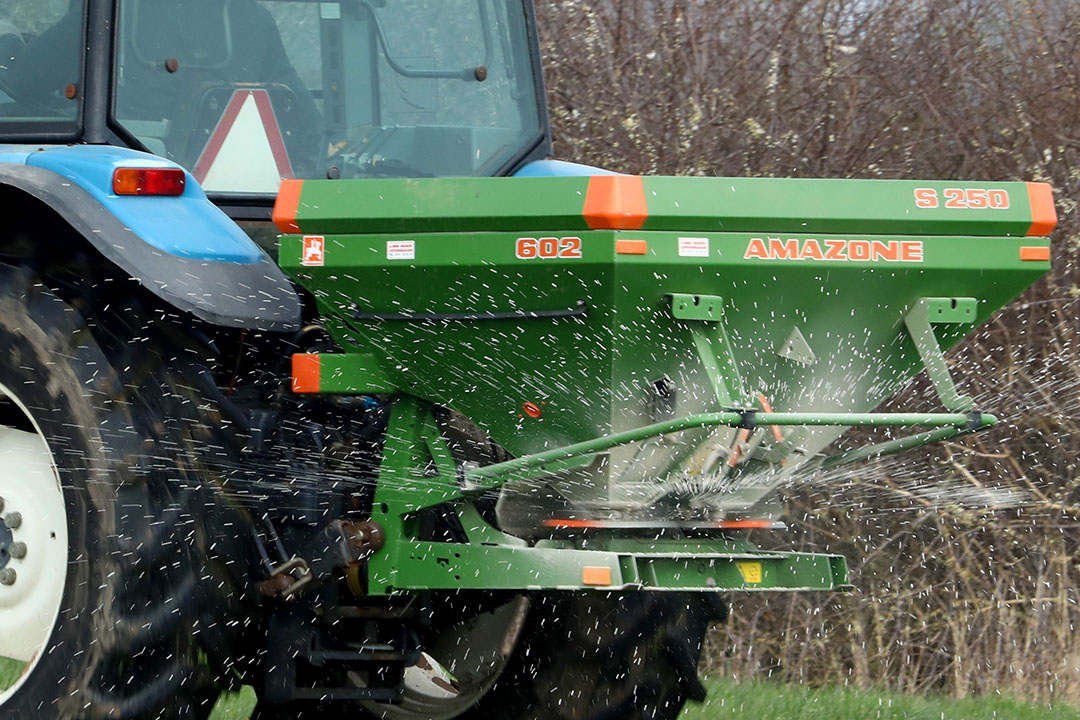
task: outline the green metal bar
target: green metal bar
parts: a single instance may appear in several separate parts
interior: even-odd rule
[[[711,322],[722,322],[723,308],[723,299],[718,296],[689,294],[683,293],[675,293],[670,296],[671,300],[671,313],[678,320],[695,320]]]
[[[544,466],[552,462],[583,454],[601,452],[617,446],[657,436],[694,428],[713,425],[738,425],[742,420],[742,414],[731,412],[694,415],[644,426],[639,428],[557,448],[468,471],[466,477],[468,484],[486,488],[494,487],[503,482],[502,477],[514,475],[521,471],[546,470]]]
[[[734,359],[732,348],[722,321],[712,327],[693,325],[690,330],[695,347],[716,396],[719,407],[741,406],[745,400],[745,392],[737,364]]]
[[[428,405],[411,396],[400,395],[396,398],[392,406],[375,497],[376,512],[384,504],[392,508],[389,514],[403,515],[462,497],[453,459],[435,423]],[[438,474],[434,478],[424,475],[429,461],[433,461]]]
[[[969,434],[974,431],[969,428],[947,427],[850,450],[828,457],[822,462],[821,467],[828,468],[886,455],[892,454],[931,443],[938,442]]]
[[[721,539],[688,547],[656,540],[650,548],[617,549],[617,542],[602,550],[583,550],[568,546],[515,547],[414,541],[405,541],[392,577],[373,577],[370,589],[373,595],[428,589],[469,590],[632,590],[709,592],[736,591],[824,591],[849,589],[846,562],[840,555],[765,552],[740,549]]]
[[[935,427],[967,425],[972,419],[970,415],[965,413],[757,413],[756,418],[756,426],[788,426],[793,425],[890,427],[909,426],[922,426]],[[980,414],[979,419],[980,427],[990,427],[997,423],[997,418],[990,414]]]
[[[372,588],[391,582],[400,557],[405,550],[406,533],[403,515],[413,507],[413,499],[422,494],[415,487],[417,468],[426,468],[428,460],[422,429],[421,406],[415,398],[403,396],[396,399],[391,408],[372,510],[372,520],[383,528],[386,540],[384,547],[368,560],[368,581]]]
[[[723,299],[717,296],[675,293],[670,296],[672,316],[679,320],[690,323],[690,332],[697,353],[716,396],[719,407],[740,407],[746,400],[746,393],[730,339],[723,321]]]
[[[430,409],[428,407],[424,414],[424,420],[421,431],[425,439],[427,448],[441,478],[456,480],[457,475],[455,462],[448,445],[443,435],[439,430]]]
[[[320,369],[319,378],[319,392],[325,394],[374,394],[395,392],[396,385],[381,368],[377,357],[371,353],[322,353],[318,355]]]
[[[466,473],[466,480],[471,489],[487,489],[496,487],[512,478],[528,477],[547,472],[546,464],[583,454],[600,452],[614,447],[648,438],[700,427],[725,425],[735,427],[743,426],[752,415],[755,426],[852,426],[893,427],[902,426],[965,427],[973,420],[968,414],[942,413],[756,413],[722,412],[700,414],[654,424],[530,455],[472,470]],[[979,417],[980,427],[991,427],[997,420],[993,415],[985,414]]]
[[[973,322],[975,317],[975,300],[971,298],[923,298],[914,304],[905,317],[905,324],[931,380],[945,408],[954,411],[970,411],[975,405],[971,397],[960,395],[956,389],[933,328],[932,323]]]

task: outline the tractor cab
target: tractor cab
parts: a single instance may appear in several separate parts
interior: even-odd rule
[[[188,0],[169,2],[71,0],[70,4],[0,2],[0,142],[81,142],[127,146],[172,160],[185,167],[219,205],[269,208],[282,179],[473,176],[505,175],[550,151],[533,11],[529,0],[346,0],[320,3],[309,0]],[[112,36],[109,44],[87,42],[104,31]]]

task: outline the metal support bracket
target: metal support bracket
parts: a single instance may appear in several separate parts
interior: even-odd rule
[[[974,418],[971,414],[953,413],[771,413],[759,411],[729,410],[723,412],[692,415],[541,452],[466,471],[466,480],[471,493],[498,488],[511,479],[521,479],[548,474],[553,464],[581,456],[605,451],[613,447],[693,428],[723,426],[746,429],[750,422],[754,427],[821,426],[837,426],[894,427],[915,426],[945,428],[952,432],[968,430]],[[995,425],[998,419],[993,415],[980,413],[978,429]],[[876,454],[899,451],[887,450]],[[931,441],[924,439],[919,445]]]
[[[977,302],[974,298],[921,298],[912,307],[904,318],[905,325],[917,349],[931,381],[944,407],[950,411],[959,412],[971,411],[974,406],[973,398],[958,394],[933,328],[933,324],[960,323],[975,323]]]
[[[419,589],[683,589],[770,589],[770,585],[747,577],[776,577],[775,590],[837,589],[847,583],[842,558],[828,559],[832,569],[819,577],[783,569],[803,566],[790,554],[776,555],[749,553],[744,557],[730,546],[700,544],[689,550],[664,541],[647,550],[628,544],[600,551],[556,544],[528,546],[490,526],[470,504],[469,496],[502,486],[507,480],[541,476],[616,446],[698,427],[871,426],[885,427],[922,426],[933,430],[839,456],[840,463],[889,453],[994,425],[993,415],[966,413],[779,413],[756,410],[732,410],[678,418],[481,467],[457,468],[433,417],[431,406],[415,397],[400,395],[394,401],[370,520],[385,532],[385,545],[367,557],[367,591],[376,595]],[[454,501],[469,543],[422,542],[417,535],[414,514],[424,508]],[[825,556],[808,556],[807,562],[817,569]],[[718,567],[727,567],[723,579],[715,574]],[[752,574],[738,563],[751,562]],[[771,571],[765,567],[766,562],[779,564]]]
[[[720,407],[725,408],[746,406],[746,394],[741,375],[734,357],[732,346],[723,321],[723,299],[717,296],[675,293],[670,295],[672,316],[677,320],[690,322],[690,330],[696,351],[703,365]]]

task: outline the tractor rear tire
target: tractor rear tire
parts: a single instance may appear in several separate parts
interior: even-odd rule
[[[63,299],[27,269],[0,264],[0,422],[6,435],[44,450],[46,480],[29,484],[17,465],[0,467],[8,541],[28,538],[16,555],[0,557],[16,575],[14,582],[0,584],[0,626],[6,619],[15,626],[31,599],[43,607],[34,645],[8,647],[9,659],[0,666],[8,674],[0,688],[0,718],[207,718],[218,693],[199,655],[200,607],[204,607],[211,575],[204,567],[204,532],[197,514],[205,489],[184,457],[191,430],[175,408],[185,403],[180,384],[165,368],[165,358],[152,350],[150,320],[135,307],[114,308],[110,317],[122,317],[126,327],[118,327],[90,314],[85,298]],[[51,575],[64,579],[42,590],[33,579]],[[55,498],[61,510],[41,511],[40,500]]]
[[[523,631],[506,667],[492,688],[470,708],[458,714],[409,710],[401,706],[387,706],[381,711],[370,706],[353,708],[359,717],[399,720],[491,720],[675,720],[687,700],[704,701],[705,690],[698,678],[697,668],[706,630],[712,621],[726,618],[726,607],[716,595],[643,592],[622,593],[550,593],[533,597]],[[333,714],[332,709],[300,704],[281,708],[260,703],[251,720],[313,720]]]
[[[714,595],[645,592],[613,593],[546,594],[533,600],[522,636],[506,669],[492,690],[464,717],[473,720],[496,717],[530,720],[667,720],[676,718],[687,700],[703,701],[706,691],[698,679],[697,668],[705,633],[712,620],[722,620],[727,613],[721,600]]]

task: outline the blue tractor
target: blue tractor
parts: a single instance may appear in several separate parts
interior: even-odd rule
[[[843,556],[760,549],[747,534],[783,528],[767,494],[792,476],[976,432],[996,422],[956,390],[941,352],[1048,270],[1055,211],[1047,184],[636,177],[553,161],[532,0],[0,0],[0,572],[0,718],[206,719],[223,690],[254,686],[259,720],[341,714],[396,720],[674,720],[687,700],[705,697],[696,671],[708,623],[725,617],[724,592],[845,590],[849,585]],[[945,414],[872,412],[924,367]],[[926,428],[828,456],[827,447],[851,426]]]
[[[532,0],[176,0],[0,0],[0,263],[0,587],[0,718],[206,718],[222,690],[254,685],[260,718],[321,717],[324,711],[387,718],[675,718],[686,699],[704,696],[695,671],[707,622],[724,613],[715,595],[462,592],[368,598],[346,573],[379,543],[378,529],[363,522],[387,422],[387,406],[376,397],[303,396],[290,393],[289,356],[334,349],[310,297],[278,269],[271,212],[282,179],[309,179],[592,174],[593,170],[548,160],[551,149]],[[448,410],[438,419],[459,462],[484,465],[506,457],[472,425]],[[437,539],[461,533],[460,522],[436,509],[419,517],[420,533]]]

